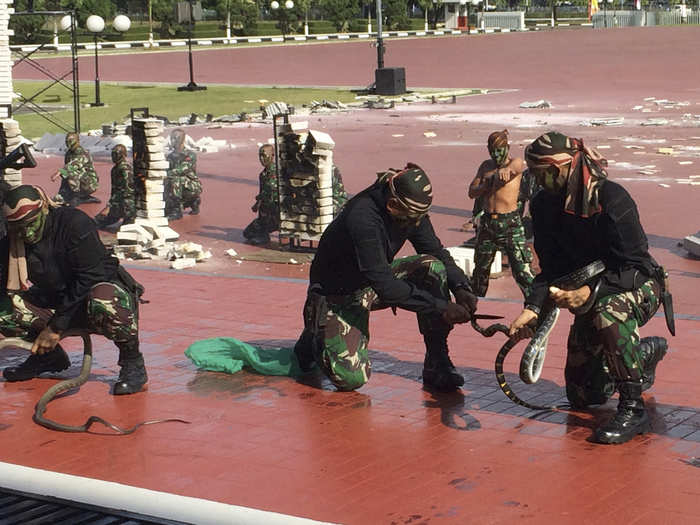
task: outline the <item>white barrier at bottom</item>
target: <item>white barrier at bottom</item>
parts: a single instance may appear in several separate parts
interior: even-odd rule
[[[323,523],[313,520],[201,499],[182,496],[95,479],[65,474],[0,462],[0,487],[39,496],[47,496],[105,508],[125,511],[143,515],[201,525],[259,525],[307,525]]]

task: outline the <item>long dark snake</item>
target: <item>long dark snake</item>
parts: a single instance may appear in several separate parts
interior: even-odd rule
[[[494,367],[496,376],[499,386],[503,392],[513,403],[535,411],[544,411],[559,410],[569,408],[569,405],[535,405],[523,400],[514,392],[505,378],[504,367],[505,358],[517,342],[509,336],[509,328],[505,325],[501,323],[495,323],[485,327],[481,327],[475,319],[472,319],[471,326],[479,333],[485,337],[491,337],[499,332],[506,335],[508,339],[501,347],[495,359]]]
[[[89,333],[83,330],[72,330],[63,334],[61,339],[72,336],[78,336],[82,338],[84,346],[83,359],[80,374],[76,377],[63,380],[49,388],[41,397],[35,406],[33,421],[46,428],[53,430],[72,433],[87,432],[94,423],[99,423],[111,429],[119,435],[127,435],[132,433],[142,426],[159,423],[170,422],[179,422],[187,424],[191,422],[177,418],[169,418],[145,421],[125,429],[111,423],[97,416],[90,416],[83,425],[67,425],[53,421],[45,417],[48,403],[63,392],[82,386],[88,379],[92,365],[92,344]],[[20,338],[5,338],[0,341],[0,350],[6,347],[14,347],[31,350],[33,343]]]

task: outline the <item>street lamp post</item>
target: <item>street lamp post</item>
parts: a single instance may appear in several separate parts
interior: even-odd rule
[[[283,42],[286,37],[286,32],[288,21],[287,16],[288,16],[286,11],[280,11],[285,15],[279,14],[280,27],[282,34]],[[285,0],[284,5],[285,9],[290,10],[294,8],[294,4],[293,0]],[[273,11],[277,11],[280,7],[280,3],[276,0],[273,0],[270,4],[270,6]]]
[[[98,60],[98,35],[104,30],[105,24],[104,19],[97,15],[92,15],[87,18],[86,24],[87,29],[93,33],[94,37],[95,76],[95,102],[91,103],[90,106],[95,107],[104,106],[100,99],[99,61]]]
[[[194,16],[193,0],[189,0],[189,18],[188,41],[188,50],[189,72],[190,81],[187,85],[178,87],[177,91],[192,91],[207,90],[206,86],[197,85],[194,80],[193,69],[192,43],[192,39]]]

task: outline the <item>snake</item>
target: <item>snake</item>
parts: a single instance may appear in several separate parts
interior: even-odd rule
[[[83,425],[67,425],[48,419],[45,415],[49,402],[65,391],[78,388],[87,382],[92,366],[92,344],[89,333],[84,330],[69,330],[62,335],[61,339],[72,336],[80,336],[83,341],[83,358],[80,372],[77,377],[66,379],[50,387],[40,398],[35,407],[33,421],[39,425],[52,430],[71,433],[88,432],[94,423],[99,423],[112,430],[119,435],[126,435],[131,434],[141,427],[147,425],[169,422],[178,422],[188,424],[191,422],[178,418],[168,418],[145,421],[128,428],[122,428],[97,416],[90,416]],[[16,347],[32,351],[33,342],[15,337],[0,339],[0,349],[7,347]]]
[[[549,334],[558,320],[560,309],[549,299],[545,304],[539,316],[541,320],[538,324],[533,337],[526,347],[520,362],[520,378],[527,384],[534,384],[540,377],[545,358]],[[505,377],[503,365],[506,357],[517,342],[509,336],[509,327],[501,323],[495,323],[486,327],[481,327],[475,318],[471,318],[471,325],[477,332],[486,337],[491,337],[499,332],[505,334],[508,338],[497,354],[494,365],[496,377],[500,388],[509,399],[516,404],[537,411],[564,410],[570,409],[570,405],[566,404],[556,405],[535,405],[523,400],[513,392]],[[596,260],[554,281],[552,285],[567,290],[572,290],[582,286],[591,279],[601,274],[605,269],[605,264],[600,260]],[[597,289],[597,285],[586,303],[573,312],[577,314],[589,309],[595,300]]]
[[[491,337],[500,332],[506,335],[508,339],[501,347],[496,357],[494,365],[495,373],[499,386],[503,392],[513,403],[535,411],[547,411],[565,409],[569,405],[536,405],[528,402],[520,398],[512,389],[506,379],[504,371],[504,362],[507,355],[518,342],[509,336],[509,328],[505,325],[501,323],[495,323],[485,327],[480,326],[476,319],[471,319],[471,326],[479,333],[485,337]],[[540,360],[539,366],[541,370],[543,360]]]

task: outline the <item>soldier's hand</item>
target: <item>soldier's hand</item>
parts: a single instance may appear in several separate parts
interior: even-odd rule
[[[256,201],[252,207],[251,206],[251,210],[254,212],[257,212],[259,208],[259,201]]]
[[[58,171],[51,176],[51,181],[56,181],[59,176],[60,176],[60,172]]]
[[[454,293],[455,299],[458,304],[466,308],[470,315],[470,321],[471,319],[471,315],[476,311],[478,299],[477,296],[470,291],[464,288],[458,288]]]
[[[591,288],[587,285],[585,285],[580,288],[570,291],[565,291],[553,286],[549,288],[550,296],[557,306],[561,308],[573,309],[582,306],[588,299],[591,293]]]
[[[459,304],[452,302],[448,302],[447,308],[442,315],[445,322],[451,325],[455,324],[459,324],[469,322],[471,318],[470,312],[463,306]]]
[[[511,324],[509,330],[509,336],[515,340],[518,341],[525,338],[530,338],[535,334],[533,329],[538,317],[538,315],[533,311],[525,308],[516,319]]]
[[[60,333],[54,331],[48,326],[42,330],[35,340],[32,347],[31,353],[41,355],[54,349],[60,339]]]

